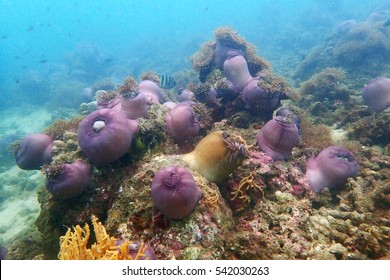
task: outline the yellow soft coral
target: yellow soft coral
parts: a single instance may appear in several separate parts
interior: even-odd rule
[[[87,244],[90,236],[90,231],[88,223],[83,228],[78,225],[73,227],[73,231],[69,228],[65,235],[60,237],[60,251],[57,257],[62,260],[100,260],[104,259],[109,260],[126,260],[139,259],[145,257],[144,250],[145,252],[145,247],[144,243],[141,243],[137,254],[134,258],[128,253],[130,242],[125,241],[120,245],[115,244],[118,240],[108,235],[104,226],[99,222],[95,216],[92,216],[92,221],[94,229],[96,241],[90,248],[87,248]]]

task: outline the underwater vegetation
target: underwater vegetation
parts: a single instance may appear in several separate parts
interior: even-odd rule
[[[145,72],[139,80],[129,76],[116,88],[95,90],[93,100],[96,106],[83,105],[83,114],[68,121],[56,121],[44,131],[52,142],[38,145],[38,150],[21,150],[26,158],[48,155],[33,166],[47,176],[37,193],[41,209],[36,225],[42,238],[39,255],[45,259],[375,259],[389,259],[390,225],[388,213],[390,202],[390,163],[388,131],[388,110],[371,112],[364,104],[362,94],[345,82],[346,70],[324,65],[297,89],[272,71],[270,64],[257,54],[254,46],[229,27],[215,29],[213,40],[206,42],[190,59],[198,80],[190,79],[183,89],[164,89],[160,83],[160,76],[153,72]],[[364,132],[368,144],[376,143],[379,147],[370,147],[359,139]],[[15,242],[8,247],[8,251],[19,252]],[[90,237],[90,224],[94,226],[95,238]],[[342,137],[336,137],[334,128],[342,130]],[[383,135],[378,140],[374,134],[381,130]]]

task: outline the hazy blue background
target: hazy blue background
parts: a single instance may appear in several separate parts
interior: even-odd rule
[[[229,26],[238,31],[240,35],[257,47],[258,54],[270,61],[277,72],[289,79],[296,68],[313,47],[323,44],[327,37],[334,33],[339,22],[352,18],[363,22],[373,11],[390,10],[390,0],[340,0],[336,1],[322,0],[216,0],[212,1],[200,0],[83,0],[0,0],[0,215],[0,245],[6,244],[16,236],[21,229],[31,227],[40,211],[35,194],[36,188],[43,184],[43,176],[37,171],[24,171],[16,167],[12,152],[7,150],[10,144],[29,132],[39,133],[57,118],[69,117],[77,113],[80,103],[88,100],[82,90],[106,79],[119,84],[128,74],[136,78],[145,70],[153,70],[161,74],[171,74],[191,67],[188,58],[199,49],[202,43],[213,38],[213,31],[219,26]]]
[[[299,1],[283,0],[241,0],[237,1],[227,0],[169,0],[165,1],[149,0],[115,0],[111,1],[89,0],[46,1],[42,0],[0,0],[0,108],[9,107],[22,101],[39,104],[36,100],[42,98],[47,102],[58,83],[77,81],[75,88],[89,85],[106,77],[120,81],[126,75],[138,76],[146,69],[168,74],[190,67],[188,57],[198,49],[201,43],[212,38],[215,27],[228,25],[235,29],[245,38],[256,45],[260,55],[271,61],[276,71],[287,77],[311,48],[322,41],[333,32],[340,21],[348,19],[364,20],[371,12],[382,9],[390,9],[390,1],[368,0],[341,0],[337,1],[321,0],[303,0]]]

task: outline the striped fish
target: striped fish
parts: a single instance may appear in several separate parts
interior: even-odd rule
[[[168,89],[173,88],[176,84],[176,83],[173,77],[168,75],[159,75],[160,83],[160,87],[164,89]]]

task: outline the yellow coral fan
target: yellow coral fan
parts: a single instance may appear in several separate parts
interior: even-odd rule
[[[144,250],[145,252],[145,246],[142,242],[137,254],[134,258],[129,254],[129,243],[127,240],[120,245],[115,244],[118,240],[108,235],[104,226],[100,223],[94,215],[92,221],[96,238],[96,242],[89,248],[86,247],[90,236],[90,231],[88,223],[83,228],[78,225],[72,229],[73,231],[69,228],[65,235],[60,237],[60,251],[57,257],[62,260],[126,260],[139,259],[145,257]]]

